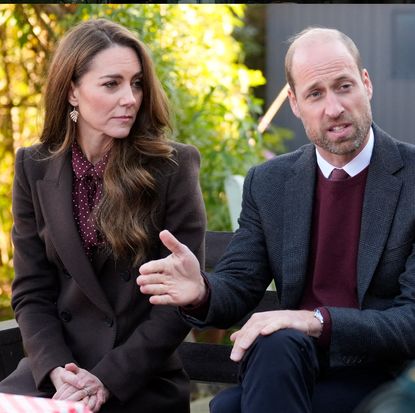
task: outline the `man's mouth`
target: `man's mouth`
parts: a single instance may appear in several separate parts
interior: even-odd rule
[[[329,128],[328,130],[331,132],[340,132],[347,128],[348,126],[348,124],[344,124],[342,125],[337,125]]]

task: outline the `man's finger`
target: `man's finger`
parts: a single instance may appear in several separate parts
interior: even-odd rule
[[[249,348],[258,336],[259,332],[253,329],[245,330],[246,331],[239,330],[238,335],[237,335],[232,349],[230,358],[234,361],[240,361],[245,353]]]
[[[137,285],[142,286],[163,285],[166,280],[166,275],[158,273],[148,273],[144,275],[139,275],[137,278]]]
[[[183,254],[188,251],[187,247],[183,244],[178,241],[168,230],[162,230],[159,235],[160,239],[165,247],[171,252],[177,255],[179,255]]]
[[[240,330],[236,331],[229,336],[231,337],[229,337],[232,342],[234,342],[237,338],[239,334]]]
[[[139,269],[139,273],[142,275],[153,275],[159,273],[163,273],[166,269],[166,258],[162,258],[162,259],[150,261],[141,265]]]
[[[151,304],[156,305],[176,305],[175,301],[170,297],[172,296],[165,294],[167,295],[155,295],[150,297],[149,300]]]
[[[229,358],[235,362],[239,362],[242,359],[245,352],[242,348],[233,346],[231,354]]]
[[[141,293],[148,295],[157,296],[162,295],[167,293],[167,288],[165,285],[159,284],[149,284],[147,285],[140,285],[140,289]]]
[[[230,357],[232,361],[238,362],[242,359],[245,353],[249,347],[246,342],[242,342],[242,340],[238,338],[235,342],[232,349]]]

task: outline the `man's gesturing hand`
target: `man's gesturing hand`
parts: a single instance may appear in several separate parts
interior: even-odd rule
[[[162,242],[171,253],[168,257],[161,259],[148,262],[142,265],[139,269],[140,274],[137,279],[137,283],[140,287],[142,293],[151,295],[150,300],[151,304],[164,305],[174,305],[178,306],[195,305],[201,302],[206,293],[206,286],[200,272],[200,266],[198,260],[188,247],[180,243],[169,231],[164,230],[159,235]]]

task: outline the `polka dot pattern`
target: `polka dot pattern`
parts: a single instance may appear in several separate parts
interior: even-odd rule
[[[72,146],[72,165],[74,176],[72,192],[73,208],[73,213],[84,248],[87,255],[91,259],[94,248],[101,242],[100,236],[96,228],[94,217],[94,210],[98,204],[102,196],[103,180],[103,176],[108,160],[109,150],[99,162],[94,165],[88,161],[76,141]]]

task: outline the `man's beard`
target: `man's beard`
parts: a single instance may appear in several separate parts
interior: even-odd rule
[[[309,129],[306,130],[307,134],[312,142],[317,146],[335,155],[344,155],[352,153],[359,149],[365,141],[368,135],[372,120],[372,116],[370,108],[368,108],[360,119],[351,121],[347,119],[342,118],[337,121],[340,123],[347,123],[352,125],[355,129],[355,133],[351,136],[339,142],[334,142],[329,139],[328,138],[325,133],[317,133]]]

